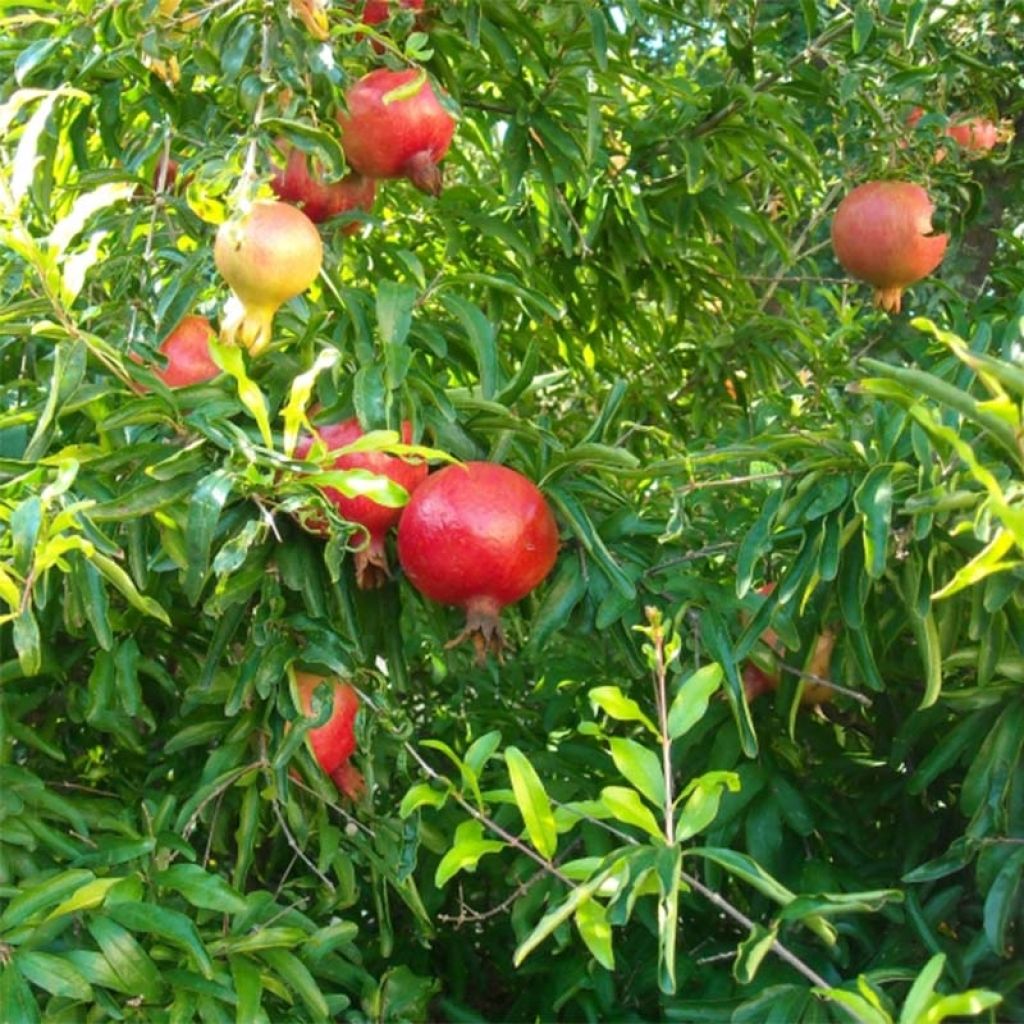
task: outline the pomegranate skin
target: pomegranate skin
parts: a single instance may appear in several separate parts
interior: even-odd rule
[[[372,26],[387,20],[391,15],[392,0],[366,0],[360,18],[363,24]],[[399,0],[398,7],[419,12],[423,10],[424,0]]]
[[[206,317],[195,315],[188,315],[171,331],[157,350],[167,358],[167,365],[164,369],[154,368],[153,372],[170,388],[182,387],[204,382],[215,377],[221,372],[210,355],[209,341],[217,336]]]
[[[403,509],[384,506],[365,496],[348,498],[334,488],[324,487],[324,494],[346,520],[363,525],[369,534],[369,544],[354,555],[357,585],[362,589],[371,589],[382,585],[390,575],[384,539],[387,531],[399,522]],[[378,475],[385,476],[402,486],[411,495],[427,477],[429,469],[425,462],[413,463],[401,458],[377,451],[351,453],[339,456],[332,465],[337,469],[365,469]],[[357,419],[352,418],[342,422],[317,428],[316,432],[329,452],[350,445],[364,433]],[[299,439],[295,452],[296,458],[306,459],[313,445],[314,438],[306,436]],[[411,423],[403,421],[401,432],[402,442],[411,442]],[[306,521],[306,527],[321,533],[326,532],[326,524]]]
[[[357,799],[363,787],[363,778],[348,762],[356,747],[354,725],[359,706],[358,694],[350,685],[338,679],[295,670],[293,696],[297,710],[307,717],[313,717],[312,705],[314,690],[323,682],[333,687],[333,704],[331,716],[325,724],[309,731],[306,736],[309,749],[322,770],[352,799]]]
[[[255,357],[269,345],[273,315],[283,303],[305,291],[318,276],[322,263],[322,244],[316,228],[305,214],[290,204],[273,201],[258,201],[240,218],[227,221],[218,228],[214,249],[215,264],[238,300],[226,309],[221,338],[226,344],[241,344]]]
[[[931,273],[942,262],[949,236],[930,234],[933,205],[926,191],[916,184],[896,181],[872,181],[856,187],[841,202],[832,221],[831,236],[837,259],[852,276],[874,285],[874,304],[889,312],[900,312],[902,289]]]
[[[556,560],[559,543],[557,526],[548,504],[536,486],[522,474],[501,465],[485,462],[471,462],[447,467],[430,476],[415,492],[401,517],[398,530],[398,558],[412,586],[431,600],[464,608],[467,614],[466,629],[453,643],[472,638],[480,661],[489,648],[499,654],[503,644],[498,618],[502,607],[521,600],[547,576]]]
[[[441,172],[437,165],[448,151],[455,129],[455,121],[441,105],[429,82],[424,80],[414,95],[385,102],[389,94],[415,81],[421,73],[417,68],[397,72],[381,69],[371,72],[353,85],[346,94],[346,109],[338,113],[337,119],[342,131],[342,145],[349,165],[360,174],[374,179],[405,178],[422,191],[435,196],[440,194],[442,183]]]
[[[376,189],[374,180],[355,173],[350,174],[338,181],[331,183],[324,183],[314,169],[311,173],[307,155],[299,149],[281,146],[288,153],[286,166],[271,179],[270,185],[279,199],[297,206],[316,225],[353,210],[370,211],[374,204]],[[343,234],[354,235],[361,227],[357,221],[343,227]]]
[[[996,124],[983,117],[974,117],[956,121],[948,126],[945,133],[971,154],[980,155],[992,150],[999,141],[999,130]]]

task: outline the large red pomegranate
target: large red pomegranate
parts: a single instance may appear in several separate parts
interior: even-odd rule
[[[160,345],[158,351],[168,360],[165,368],[154,367],[152,372],[171,388],[183,387],[207,381],[215,377],[221,372],[210,355],[209,343],[216,335],[209,321],[204,316],[188,315],[170,332]]]
[[[559,543],[557,527],[552,512],[538,488],[520,472],[487,461],[448,466],[427,478],[415,492],[400,519],[398,533],[398,557],[411,584],[429,599],[463,608],[466,612],[466,628],[453,643],[471,637],[477,649],[478,661],[483,659],[488,649],[500,654],[503,642],[499,619],[502,608],[523,598],[547,576],[555,562]]]
[[[297,710],[306,717],[313,717],[312,703],[315,690],[322,682],[331,687],[333,692],[333,704],[330,718],[325,724],[309,731],[306,736],[310,751],[321,768],[348,797],[357,799],[365,785],[362,776],[348,761],[356,748],[354,725],[359,706],[358,696],[353,687],[334,677],[325,677],[307,672],[295,670],[291,673],[293,701]]]
[[[389,570],[385,544],[386,532],[399,522],[402,509],[382,505],[365,496],[348,498],[332,487],[324,487],[324,493],[345,520],[362,525],[370,535],[368,545],[354,555],[357,585],[363,589],[378,587],[387,579]],[[411,495],[427,477],[428,467],[425,462],[414,463],[378,450],[339,455],[332,465],[337,469],[364,469],[392,480],[401,486]],[[364,434],[357,418],[352,418],[342,422],[316,428],[317,435],[329,451],[347,447]],[[299,439],[295,452],[296,458],[305,459],[313,446],[314,438],[306,436]],[[404,443],[411,442],[411,424],[406,420],[402,425],[401,436]],[[322,533],[327,527],[307,520],[305,525]]]
[[[306,215],[290,204],[273,201],[257,201],[239,218],[226,221],[218,229],[214,250],[216,266],[232,290],[237,301],[226,306],[221,335],[225,343],[242,345],[255,357],[270,344],[273,315],[283,303],[305,291],[318,275],[322,264],[322,243],[316,228]]]
[[[411,68],[401,71],[375,70],[355,83],[346,93],[346,109],[336,115],[342,130],[342,145],[349,165],[360,174],[373,178],[407,178],[420,190],[435,196],[441,192],[442,179],[438,164],[449,148],[456,123],[440,103],[430,84],[418,69]]]
[[[355,173],[350,174],[338,181],[329,184],[323,181],[315,165],[311,171],[307,154],[285,144],[280,147],[287,153],[287,164],[269,182],[278,198],[298,206],[313,223],[321,223],[352,210],[371,211],[375,199],[376,185],[374,180]],[[347,236],[358,232],[360,225],[355,221],[346,225],[343,231]]]
[[[832,221],[831,236],[837,259],[850,274],[873,285],[875,305],[889,312],[899,312],[904,288],[929,274],[941,263],[948,241],[948,235],[932,233],[931,219],[934,207],[926,191],[916,184],[898,181],[871,181],[855,188],[842,200]]]

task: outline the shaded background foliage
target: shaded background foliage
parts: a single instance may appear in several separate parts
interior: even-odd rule
[[[596,0],[436,4],[421,36],[406,13],[390,22],[392,49],[378,55],[346,5],[333,4],[329,45],[315,43],[284,2],[106,4],[0,4],[3,132],[0,465],[0,631],[1,992],[9,1019],[528,1019],[847,1020],[763,944],[775,934],[824,985],[849,994],[861,1019],[928,1020],[928,986],[908,988],[935,953],[946,955],[939,991],[988,988],[1005,997],[999,1019],[1020,1017],[1024,630],[1020,592],[1022,239],[1021,142],[979,161],[933,158],[948,114],[967,109],[1022,124],[1023,12],[1013,3],[607,3]],[[481,669],[444,643],[457,629],[456,613],[427,604],[402,581],[371,595],[354,590],[344,530],[328,545],[296,527],[280,494],[281,467],[228,376],[188,391],[135,393],[136,366],[187,311],[215,316],[227,294],[211,263],[215,225],[229,214],[250,153],[264,182],[280,135],[343,170],[333,117],[346,86],[374,65],[421,60],[461,115],[440,200],[388,182],[360,236],[327,225],[322,279],[275,318],[275,348],[249,368],[270,408],[276,448],[291,381],[328,348],[338,353],[315,387],[324,410],[392,429],[408,415],[419,438],[458,457],[506,461],[542,484],[565,541],[553,577],[506,620],[514,653]],[[675,792],[709,772],[735,772],[738,789],[719,779],[700,837],[666,845],[599,799],[609,785],[647,792],[619,740],[659,748],[607,687],[655,720],[644,606],[661,608],[679,653],[666,677],[670,697],[696,666],[719,662],[723,691],[671,744]],[[865,288],[845,280],[827,244],[830,215],[848,187],[879,174],[926,183],[953,242],[939,273],[913,289],[905,317],[870,312]],[[284,677],[294,661],[352,677],[365,695],[358,759],[371,793],[359,806],[343,803],[306,754]],[[738,671],[769,623],[799,670],[825,626],[839,631],[829,675],[853,693],[801,712],[796,674],[747,709]],[[625,849],[632,860],[610,901],[615,956],[593,909],[555,926],[542,951],[513,968],[512,951]],[[804,902],[791,905],[718,859],[687,852],[696,843],[748,857]],[[530,822],[514,792],[514,746],[534,769],[553,818]],[[681,869],[759,925],[753,940],[698,889],[679,884]],[[181,161],[177,189],[153,188],[162,152]],[[910,132],[904,119],[914,104],[933,112]],[[1008,538],[997,559],[971,560]]]

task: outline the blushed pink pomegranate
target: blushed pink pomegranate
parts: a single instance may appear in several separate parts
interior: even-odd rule
[[[324,487],[324,494],[345,520],[362,525],[369,533],[369,544],[354,555],[357,585],[362,589],[376,588],[388,579],[389,571],[385,542],[387,531],[398,523],[403,510],[382,505],[365,496],[348,498],[332,487]],[[425,462],[415,463],[378,451],[342,454],[332,463],[335,469],[365,469],[377,475],[388,477],[412,495],[427,477],[428,467]],[[351,418],[340,423],[318,427],[316,433],[329,451],[347,447],[364,434],[357,418]],[[300,439],[295,450],[296,459],[307,458],[315,439],[307,436]],[[411,424],[406,420],[402,425],[401,437],[404,443],[411,442]],[[306,520],[306,527],[317,530],[317,523]],[[318,532],[326,532],[325,523]]]
[[[307,154],[296,148],[285,145],[281,147],[287,154],[287,165],[271,179],[270,184],[278,198],[295,205],[312,221],[318,224],[353,210],[371,211],[377,189],[374,180],[355,173],[350,174],[338,181],[331,183],[324,183],[316,166],[311,171]],[[349,235],[358,232],[360,226],[357,221],[344,226],[343,233]]]
[[[333,690],[333,704],[330,717],[325,724],[309,731],[305,736],[311,753],[323,771],[334,781],[338,788],[353,800],[359,797],[364,787],[363,776],[348,762],[356,747],[354,725],[359,706],[359,698],[353,687],[334,677],[325,677],[302,671],[293,671],[292,676],[292,696],[296,709],[306,717],[312,717],[313,711],[312,705],[314,692],[321,683],[327,683]]]
[[[235,301],[226,306],[221,335],[225,343],[242,345],[253,357],[259,354],[270,344],[273,315],[283,303],[305,291],[319,274],[322,262],[322,244],[316,228],[306,215],[289,204],[273,201],[257,201],[242,217],[224,222],[217,232],[214,249],[215,265],[234,293]]]
[[[403,71],[376,70],[357,81],[346,93],[346,109],[336,116],[342,131],[342,145],[349,165],[360,174],[374,179],[406,178],[420,190],[435,196],[441,192],[442,178],[438,164],[449,149],[456,123],[440,103],[430,84],[418,69],[411,68]]]
[[[209,343],[216,335],[209,321],[204,317],[196,315],[187,315],[167,336],[157,350],[167,359],[167,366],[162,369],[154,366],[153,371],[169,388],[183,387],[207,381],[215,377],[221,372],[210,355]]]
[[[525,597],[548,575],[556,560],[559,543],[557,527],[552,512],[538,488],[522,474],[493,462],[473,462],[446,467],[428,478],[416,491],[400,518],[398,533],[398,557],[411,584],[429,599],[466,610],[466,628],[453,643],[472,638],[480,661],[490,649],[499,655],[504,642],[499,621],[502,608]]]
[[[947,126],[945,134],[953,139],[962,147],[970,153],[976,155],[981,155],[993,149],[999,141],[1000,137],[999,129],[996,124],[984,117],[972,117],[964,119],[955,119]]]
[[[841,202],[832,221],[831,236],[837,259],[852,276],[874,285],[874,304],[889,312],[899,312],[904,288],[928,275],[941,263],[948,241],[946,234],[932,234],[931,219],[934,207],[926,191],[916,184],[896,181],[872,181],[856,187]]]

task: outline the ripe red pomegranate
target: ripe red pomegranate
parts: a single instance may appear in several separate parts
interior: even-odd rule
[[[336,115],[342,130],[342,145],[349,165],[360,174],[373,178],[407,178],[420,190],[435,196],[441,192],[442,178],[438,164],[449,148],[456,123],[440,103],[429,82],[425,79],[416,87],[421,74],[419,69],[411,68],[401,71],[378,69],[363,77],[350,88],[346,95],[346,109]],[[402,95],[406,87],[414,90],[411,95]]]
[[[212,379],[221,372],[210,355],[209,341],[217,336],[209,321],[204,316],[188,315],[168,334],[157,350],[167,358],[166,368],[153,367],[153,372],[170,388],[188,386]]]
[[[307,154],[284,143],[281,147],[287,154],[287,165],[271,179],[270,184],[278,198],[299,207],[311,221],[318,224],[352,210],[371,211],[377,189],[374,180],[355,173],[350,174],[338,181],[331,183],[323,182],[315,165],[311,174]],[[349,235],[359,232],[360,224],[354,221],[344,226],[343,233]]]
[[[312,703],[314,691],[323,682],[333,688],[333,705],[330,718],[325,724],[309,731],[306,735],[309,748],[320,767],[349,798],[358,799],[364,787],[363,776],[348,762],[356,747],[354,725],[359,706],[358,694],[350,685],[336,678],[295,670],[292,674],[292,696],[296,709],[306,717],[313,717]]]
[[[537,487],[523,475],[506,467],[485,461],[448,466],[427,478],[415,492],[401,517],[398,530],[398,554],[402,566],[412,585],[429,599],[466,609],[466,627],[453,644],[470,637],[476,646],[478,661],[482,661],[488,649],[500,655],[503,641],[499,620],[502,607],[521,600],[548,575],[556,559],[559,541],[553,513]]]
[[[222,337],[225,343],[239,344],[256,357],[270,344],[273,315],[283,303],[305,291],[319,274],[322,262],[322,244],[316,228],[306,215],[289,204],[273,201],[257,201],[242,217],[222,223],[217,233],[214,250],[216,266],[234,293],[236,300],[225,308]]]
[[[171,157],[161,157],[154,169],[152,183],[154,190],[159,190],[161,185],[161,177],[163,177],[163,190],[167,192],[174,192],[179,169],[179,163]]]
[[[394,5],[393,0],[366,0],[359,20],[366,25],[375,25],[387,20],[391,15],[391,10]],[[424,0],[398,0],[398,6],[407,10],[422,11],[424,6]]]
[[[944,130],[944,135],[954,140],[966,153],[968,157],[975,158],[983,156],[1005,138],[1004,133],[997,124],[986,118],[979,116],[954,115]],[[917,106],[912,109],[906,120],[908,127],[912,128],[916,126],[925,113],[922,107]],[[940,146],[935,150],[934,159],[935,163],[943,162],[947,154],[947,150]]]
[[[995,147],[1000,137],[999,129],[996,124],[984,117],[971,117],[964,119],[956,119],[947,126],[945,134],[954,140],[970,154],[980,155],[989,151]]]
[[[346,520],[363,525],[369,534],[369,544],[354,555],[357,585],[363,589],[378,587],[388,578],[389,570],[385,544],[386,532],[398,523],[403,509],[384,506],[365,496],[348,498],[332,487],[324,487],[324,494]],[[401,486],[411,495],[427,477],[428,467],[425,462],[415,463],[378,451],[343,454],[332,463],[335,469],[364,469],[392,480]],[[352,418],[339,423],[318,427],[315,431],[329,452],[348,446],[364,434],[357,418]],[[295,452],[296,458],[305,459],[313,446],[314,438],[306,436],[299,439]],[[411,424],[406,420],[402,425],[401,436],[404,443],[411,442]],[[307,518],[305,525],[317,532],[326,533],[326,523],[310,522]]]
[[[872,181],[857,187],[842,200],[832,221],[831,236],[837,259],[850,274],[875,286],[874,304],[889,312],[899,312],[904,288],[929,274],[941,263],[948,241],[946,234],[932,234],[931,219],[934,207],[926,191],[916,184],[897,181]]]

